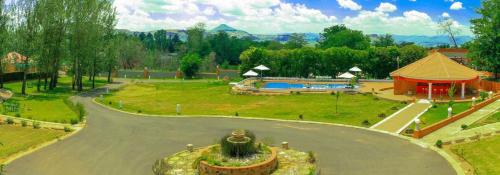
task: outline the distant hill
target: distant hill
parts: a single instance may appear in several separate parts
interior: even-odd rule
[[[254,40],[256,39],[253,35],[247,32],[242,30],[238,30],[229,26],[225,24],[222,24],[209,31],[207,32],[210,34],[216,34],[219,32],[226,32],[229,36],[233,36],[239,38],[250,38]]]
[[[234,28],[226,24],[222,24],[212,29],[207,31],[207,34],[215,34],[219,32],[226,32],[230,36],[234,36],[240,38],[249,38],[255,41],[270,41],[287,42],[292,33],[272,34],[252,34],[248,32]],[[418,45],[426,47],[434,47],[440,45],[446,44],[453,45],[448,36],[442,35],[431,36],[413,35],[392,35],[396,43],[408,42],[412,42]],[[183,42],[187,40],[187,31],[182,29],[167,29],[167,35],[172,36],[177,34]],[[320,33],[304,33],[306,40],[310,43],[316,43],[320,41]],[[473,39],[471,36],[457,36],[457,43],[460,45],[464,43]],[[141,32],[135,32],[123,29],[117,29],[117,31],[124,32],[130,34],[137,34]],[[370,34],[370,38],[374,39],[378,36],[375,34]],[[150,32],[154,34],[154,31]]]

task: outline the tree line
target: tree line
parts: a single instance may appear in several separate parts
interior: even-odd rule
[[[38,75],[37,91],[52,89],[58,86],[59,70],[66,70],[72,78],[72,86],[74,90],[83,91],[83,78],[86,74],[92,82],[92,88],[95,88],[95,78],[98,72],[103,71],[111,72],[117,64],[118,53],[117,49],[119,44],[114,28],[116,23],[116,13],[111,0],[13,0],[7,4],[5,0],[0,0],[0,49],[0,53],[2,57],[9,52],[16,52],[24,56],[18,68],[24,73],[22,84],[22,94],[26,94],[26,79],[29,69],[36,68]]]

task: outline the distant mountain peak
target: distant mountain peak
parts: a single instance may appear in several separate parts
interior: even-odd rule
[[[216,32],[225,31],[225,32],[232,31],[236,31],[238,30],[225,24],[222,24],[218,26],[211,30],[212,32]]]

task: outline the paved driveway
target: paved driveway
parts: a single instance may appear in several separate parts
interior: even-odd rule
[[[69,139],[57,143],[17,160],[7,166],[7,175],[145,175],[152,174],[151,167],[155,160],[184,149],[186,144],[191,143],[197,146],[213,144],[219,137],[233,129],[240,128],[249,129],[255,132],[258,138],[265,138],[278,144],[282,141],[289,141],[291,147],[306,151],[312,150],[318,154],[319,164],[323,174],[368,174],[372,175],[403,174],[413,174],[417,175],[428,174],[450,175],[455,173],[446,160],[433,151],[419,147],[406,140],[380,133],[345,127],[314,124],[304,124],[268,121],[214,118],[167,118],[139,117],[108,110],[91,102],[90,97],[77,97],[88,107],[88,127]]]

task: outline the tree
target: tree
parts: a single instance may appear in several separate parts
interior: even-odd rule
[[[8,51],[7,48],[8,43],[7,42],[8,38],[6,37],[8,36],[7,21],[9,20],[7,14],[4,10],[4,6],[5,0],[0,0],[0,88],[3,88],[4,86],[3,80],[4,74],[3,76],[5,64],[4,62],[4,58],[6,55]]]
[[[494,73],[494,79],[499,79],[498,74],[500,70],[500,45],[499,47],[500,39],[500,32],[499,34],[500,26],[500,1],[496,0],[483,0],[481,8],[477,9],[477,13],[481,15],[481,17],[476,19],[471,20],[472,27],[472,31],[476,37],[474,40],[470,50],[469,55],[472,59],[474,64],[479,68],[483,70],[490,71]]]
[[[184,74],[186,78],[192,78],[198,71],[200,67],[201,61],[200,56],[196,54],[189,54],[185,56],[184,56],[181,61],[181,65],[180,68],[181,70]]]
[[[400,67],[407,65],[427,56],[427,49],[424,48],[420,46],[414,45],[408,45],[401,47],[399,50],[400,55],[399,58],[399,63]]]
[[[296,49],[304,47],[306,44],[307,46],[307,40],[306,42],[305,35],[303,34],[302,34],[295,33],[291,34],[288,41],[285,45],[285,48],[290,49]]]
[[[448,17],[446,17],[442,19],[441,20],[439,23],[439,28],[440,28],[439,32],[443,34],[447,34],[450,38],[450,39],[453,43],[455,48],[458,48],[458,45],[455,37],[460,33],[460,29],[457,28],[456,29],[454,20]]]
[[[270,50],[279,50],[284,48],[284,45],[277,41],[269,41],[267,44],[266,48]]]
[[[382,47],[394,46],[395,44],[394,40],[392,36],[393,35],[387,34],[379,36],[378,36],[376,40],[375,40],[373,44],[375,45],[373,46]]]
[[[205,28],[205,24],[203,23],[199,23],[192,27],[187,30],[188,38],[187,42],[188,52],[197,54],[201,56],[203,56],[209,53],[209,43],[204,40]]]
[[[168,48],[168,47],[167,30],[159,30],[155,32],[154,33],[155,48],[162,52],[166,52]]]
[[[343,25],[336,25],[328,28],[325,28],[323,33],[321,33],[321,40],[318,44],[320,48],[341,47],[347,47],[353,49],[362,50],[368,48],[370,45],[370,37],[366,36],[360,31],[352,30],[348,28]]]

